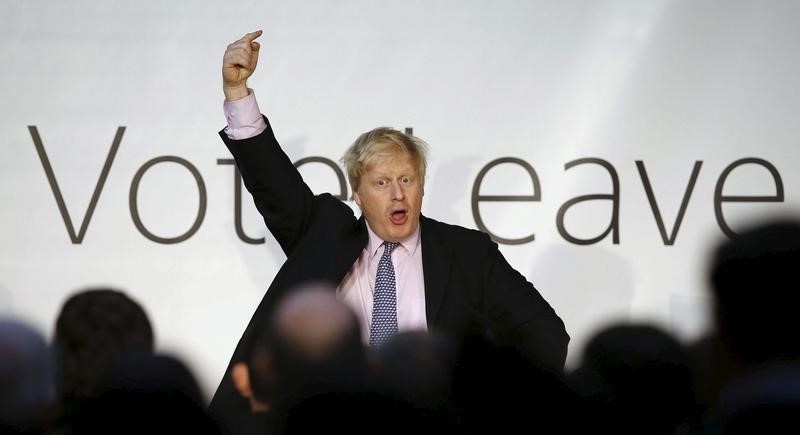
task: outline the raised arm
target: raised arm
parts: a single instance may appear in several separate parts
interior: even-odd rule
[[[310,228],[314,216],[314,196],[288,157],[280,147],[269,124],[260,113],[254,96],[248,90],[247,81],[257,66],[260,48],[260,43],[253,41],[263,33],[257,30],[228,45],[223,58],[223,89],[226,98],[225,109],[228,127],[219,133],[235,160],[243,180],[268,228],[288,256]]]

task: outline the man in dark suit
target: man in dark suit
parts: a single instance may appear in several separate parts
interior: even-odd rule
[[[512,268],[486,234],[433,220],[421,215],[425,170],[425,145],[420,140],[389,128],[379,128],[361,135],[345,154],[344,161],[353,191],[353,197],[363,214],[357,219],[349,206],[329,194],[314,195],[279,145],[266,118],[260,115],[254,95],[245,83],[256,67],[260,46],[254,40],[262,34],[258,30],[229,45],[222,63],[228,127],[219,133],[235,159],[246,186],[266,224],[288,257],[252,318],[232,357],[231,364],[241,360],[241,350],[257,328],[267,327],[275,302],[303,281],[325,281],[336,286],[337,296],[354,310],[361,323],[363,342],[377,346],[399,330],[434,330],[457,338],[488,335],[497,343],[514,347],[532,362],[554,371],[562,371],[569,339],[562,321],[526,278]],[[211,413],[220,416],[232,389],[227,372],[211,404]]]

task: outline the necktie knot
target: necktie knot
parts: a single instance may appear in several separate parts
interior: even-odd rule
[[[393,251],[399,244],[398,242],[385,242],[383,243],[385,247],[385,248],[383,256],[390,255]]]

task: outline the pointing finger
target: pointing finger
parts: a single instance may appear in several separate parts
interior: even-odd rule
[[[259,30],[254,32],[246,34],[241,40],[246,42],[249,43],[251,42],[260,36],[264,32],[261,30]]]

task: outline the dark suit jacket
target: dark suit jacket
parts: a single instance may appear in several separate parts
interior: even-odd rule
[[[459,337],[489,334],[497,343],[513,346],[534,362],[554,370],[563,370],[569,338],[562,321],[531,284],[507,263],[494,242],[485,233],[435,221],[422,215],[420,223],[427,321],[429,329]],[[329,194],[314,195],[277,142],[268,121],[267,129],[256,137],[238,141],[232,140],[222,131],[220,135],[234,157],[244,182],[267,226],[288,257],[255,312],[232,357],[231,364],[241,359],[243,348],[255,329],[268,326],[271,309],[285,293],[305,281],[328,281],[337,285],[352,266],[369,240],[364,219],[355,217],[350,207]],[[212,402],[211,413],[220,413],[225,394],[232,388],[228,370]]]

